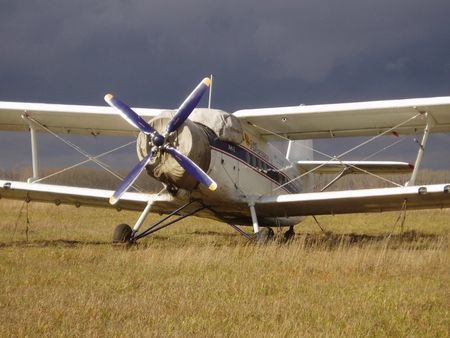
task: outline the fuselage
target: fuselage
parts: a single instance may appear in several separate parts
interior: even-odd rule
[[[200,186],[193,192],[194,196],[199,195],[209,205],[213,205],[214,209],[229,217],[233,217],[242,224],[252,224],[248,207],[243,208],[249,201],[264,195],[274,195],[300,193],[305,190],[302,178],[298,179],[298,171],[295,165],[288,160],[285,155],[273,145],[243,127],[243,142],[235,144],[221,140],[213,135],[208,136],[211,150],[211,158],[208,173],[218,184],[217,190],[212,192]],[[275,219],[259,219],[261,225],[270,225],[289,226],[298,223],[303,218],[297,217],[282,217]]]
[[[164,183],[176,198],[200,199],[203,204],[212,208],[223,217],[238,224],[251,224],[249,204],[261,196],[299,193],[304,191],[303,180],[298,179],[298,169],[286,157],[282,152],[250,129],[241,125],[239,120],[231,115],[219,110],[209,109],[196,109],[169,141],[204,170],[217,184],[217,189],[212,191],[197,182],[169,156],[161,154],[147,167],[147,171],[150,175]],[[282,217],[275,219],[259,219],[261,225],[284,226],[298,223],[300,219],[296,217]],[[147,135],[141,133],[137,143],[138,154],[141,159],[146,156],[152,145]],[[149,122],[153,127],[160,132],[165,129],[166,124],[172,116],[172,112],[168,111]],[[198,216],[216,218],[206,210]]]

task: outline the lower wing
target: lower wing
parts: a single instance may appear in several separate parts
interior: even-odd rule
[[[262,197],[255,201],[255,206],[258,216],[267,217],[281,217],[355,213],[378,212],[400,210],[405,202],[407,209],[417,209],[450,208],[450,184],[438,184],[434,185],[370,189],[324,192],[305,193]]]
[[[255,207],[258,217],[283,217],[334,214],[378,212],[400,210],[405,202],[407,209],[417,209],[450,208],[450,183],[444,184],[388,188],[292,194],[259,197],[255,202]],[[152,211],[162,213],[172,211],[184,203],[181,199],[175,198],[169,194],[125,193],[119,202],[113,207],[108,203],[113,191],[107,190],[95,189],[0,180],[0,198],[53,203],[80,206],[88,206],[105,207],[118,209],[142,211],[148,202],[152,201]],[[248,209],[247,203],[241,202],[242,213],[246,214]]]
[[[159,212],[171,211],[178,207],[180,202],[168,193],[164,194],[158,194],[136,193],[129,192],[125,193],[119,202],[113,207],[109,203],[109,199],[115,191],[107,190],[75,187],[69,186],[53,185],[0,180],[0,198],[29,201],[46,202],[55,203],[56,205],[65,204],[80,206],[93,206],[97,207],[114,208],[120,210],[129,210],[142,211],[150,200],[152,203],[152,211]]]

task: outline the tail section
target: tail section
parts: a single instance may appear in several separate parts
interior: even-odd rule
[[[294,164],[300,161],[311,161],[314,159],[313,146],[313,140],[297,140],[295,141],[289,141],[286,152],[286,159],[290,162]],[[304,192],[309,192],[313,191],[314,185],[314,174],[307,174],[301,178],[303,186]]]

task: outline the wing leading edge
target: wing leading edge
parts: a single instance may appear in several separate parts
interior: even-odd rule
[[[263,197],[256,201],[255,206],[258,216],[269,217],[279,217],[340,214],[355,213],[380,212],[400,210],[405,200],[407,201],[406,209],[419,209],[450,208],[450,183],[444,184],[418,186],[354,190],[330,192],[325,192],[305,193]]]
[[[89,206],[111,208],[113,207],[109,204],[109,199],[114,192],[110,190],[95,189],[66,186],[42,184],[0,180],[0,198],[41,202],[49,202],[57,205],[64,204],[79,206]],[[178,207],[180,202],[176,200],[169,194],[163,194],[159,195],[155,194],[137,193],[127,192],[114,207],[119,210],[125,210],[142,211],[149,200],[153,200],[152,210],[155,212],[164,212]]]
[[[27,114],[41,123],[54,132],[87,135],[91,134],[96,135],[123,136],[137,136],[138,130],[127,123],[110,107],[104,106],[68,105],[55,104],[33,103],[9,102],[0,102],[0,130],[13,131],[27,131],[29,127],[27,123],[22,117],[23,114]],[[132,108],[145,120],[149,120],[158,115],[165,110],[159,109]]]

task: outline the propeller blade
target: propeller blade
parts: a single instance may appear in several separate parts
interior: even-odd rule
[[[164,149],[175,158],[176,161],[192,176],[198,181],[207,187],[212,191],[216,190],[218,184],[210,178],[202,169],[189,158],[184,155],[176,149],[170,146],[166,146]]]
[[[115,108],[126,121],[130,124],[144,133],[148,135],[155,134],[153,135],[158,135],[157,131],[153,128],[142,118],[135,112],[126,104],[118,99],[117,99],[111,94],[106,94],[104,99],[111,107]]]
[[[167,133],[171,133],[180,127],[182,123],[186,120],[193,110],[199,103],[203,95],[208,89],[212,81],[208,78],[204,78],[197,86],[183,103],[181,104],[173,118],[169,122],[166,129]]]
[[[129,173],[119,186],[111,197],[110,196],[109,203],[114,206],[119,200],[121,196],[125,193],[136,180],[144,169],[145,167],[150,161],[153,155],[153,150],[148,155],[141,160]]]

